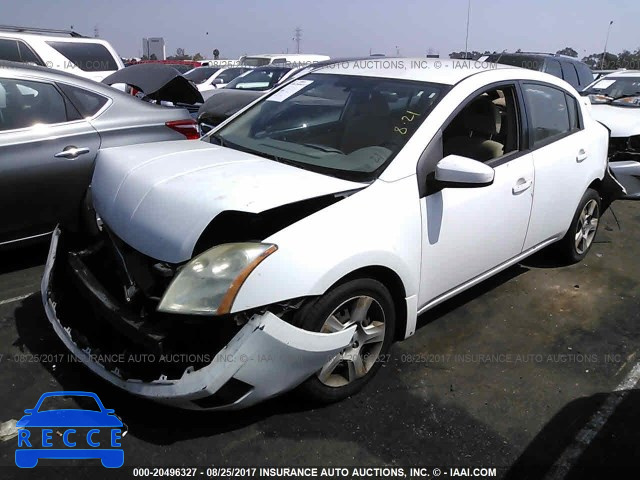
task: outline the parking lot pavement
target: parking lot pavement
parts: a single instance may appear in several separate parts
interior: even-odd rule
[[[130,429],[124,443],[126,465],[170,466],[185,465],[392,465],[491,466],[508,468],[511,478],[539,478],[552,466],[572,478],[580,478],[581,467],[636,465],[640,453],[638,404],[640,388],[632,374],[640,356],[640,204],[618,202],[613,206],[620,225],[609,210],[603,218],[597,242],[583,263],[559,268],[540,256],[513,268],[423,315],[415,336],[394,346],[391,357],[364,391],[349,400],[325,407],[313,407],[291,394],[245,411],[221,414],[177,411],[135,399],[96,379],[79,364],[69,361],[65,350],[47,323],[38,293],[20,298],[37,290],[46,249],[30,249],[26,260],[14,252],[0,262],[0,300],[22,298],[0,305],[0,389],[1,421],[19,417],[47,390],[86,390],[96,392],[108,408],[114,408]],[[13,465],[14,442],[0,444],[0,465]],[[64,361],[31,358],[20,354],[62,354]],[[624,393],[610,394],[622,385]]]

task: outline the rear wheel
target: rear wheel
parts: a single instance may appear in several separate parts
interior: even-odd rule
[[[325,403],[341,400],[355,394],[373,377],[381,365],[380,358],[389,352],[393,337],[395,326],[395,311],[391,295],[385,286],[376,280],[364,278],[350,281],[336,287],[318,299],[301,308],[293,322],[307,330],[325,333],[333,333],[356,326],[351,343],[344,349],[326,362],[314,375],[301,385],[300,391],[311,399]]]
[[[580,261],[585,257],[592,245],[599,225],[601,210],[601,199],[599,193],[592,189],[588,189],[585,193],[574,216],[572,223],[567,233],[558,245],[558,252],[564,260],[570,263],[575,263]]]

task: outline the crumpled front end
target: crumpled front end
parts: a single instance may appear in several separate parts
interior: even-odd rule
[[[281,305],[225,316],[195,316],[159,313],[155,309],[165,288],[179,266],[156,261],[137,252],[106,233],[90,245],[78,245],[58,228],[54,233],[42,283],[42,295],[46,313],[56,333],[71,352],[93,372],[118,387],[139,396],[184,408],[197,409],[232,409],[245,407],[294,388],[321,368],[323,364],[351,342],[355,327],[337,333],[325,334],[306,331],[291,325],[281,313],[289,307]]]

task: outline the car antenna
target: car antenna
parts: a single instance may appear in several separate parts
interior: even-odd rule
[[[507,50],[508,49],[504,49],[500,54],[498,58],[494,63],[498,64],[500,59],[502,56]]]

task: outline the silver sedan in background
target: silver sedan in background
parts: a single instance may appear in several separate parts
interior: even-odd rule
[[[92,175],[95,158],[100,149],[118,146],[159,141],[200,138],[197,126],[186,109],[156,105],[119,91],[107,85],[51,69],[4,61],[0,61],[0,248],[19,244],[47,236],[58,223],[76,223]]]

